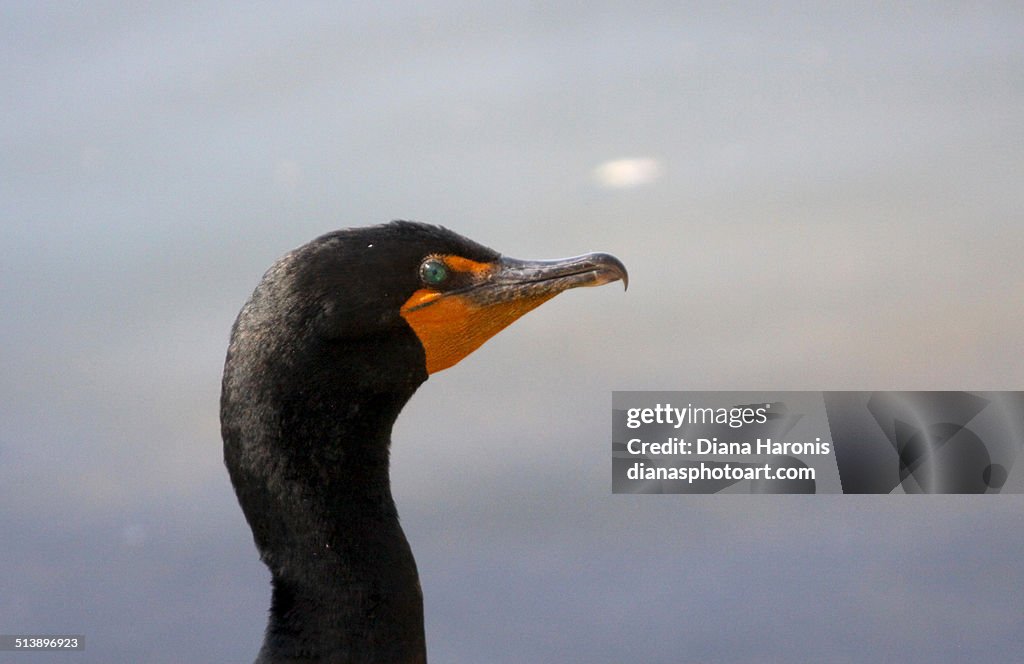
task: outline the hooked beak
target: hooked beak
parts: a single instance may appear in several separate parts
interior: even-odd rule
[[[525,260],[503,257],[496,263],[495,268],[489,278],[466,288],[459,295],[480,306],[491,306],[503,302],[540,298],[547,299],[563,291],[578,287],[594,287],[621,280],[628,289],[628,273],[622,262],[610,254],[602,253],[593,253],[564,259],[546,260]]]
[[[599,286],[621,280],[628,287],[628,272],[621,261],[607,253],[592,253],[564,259],[533,261],[503,257],[489,264],[475,264],[465,286],[447,291],[417,291],[402,308],[402,315],[421,341],[425,351],[427,372],[432,373],[452,366],[516,319],[558,294],[571,288]]]

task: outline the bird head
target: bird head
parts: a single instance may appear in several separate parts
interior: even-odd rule
[[[237,320],[231,353],[258,356],[276,365],[293,363],[300,374],[311,378],[334,360],[343,361],[349,382],[386,388],[385,381],[419,385],[429,375],[452,366],[525,313],[567,289],[628,280],[625,266],[610,254],[593,253],[562,260],[528,261],[509,258],[444,228],[413,222],[400,221],[382,225],[337,231],[318,238],[281,258],[268,272]],[[382,353],[393,357],[391,373],[374,368],[383,364]]]

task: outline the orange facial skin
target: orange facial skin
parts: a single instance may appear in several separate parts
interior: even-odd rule
[[[426,354],[426,368],[429,375],[452,366],[481,346],[486,341],[521,316],[558,294],[554,292],[542,296],[521,298],[483,306],[474,303],[471,299],[461,295],[440,296],[436,291],[421,288],[408,300],[402,310],[402,315],[420,339]],[[420,306],[425,300],[432,303],[427,306]]]
[[[486,341],[521,316],[558,293],[553,292],[540,296],[516,297],[498,302],[482,300],[469,294],[485,283],[498,269],[497,264],[481,263],[458,256],[439,257],[452,272],[463,277],[469,277],[470,288],[456,293],[446,293],[430,288],[419,289],[403,304],[401,314],[420,339],[426,354],[426,368],[429,375],[450,367],[478,348]]]
[[[520,317],[566,289],[581,286],[594,286],[628,278],[624,267],[619,260],[605,254],[590,254],[560,261],[520,261],[504,258],[492,263],[482,263],[455,255],[433,256],[428,258],[443,261],[449,272],[448,290],[425,285],[414,293],[402,306],[400,313],[418,337],[425,351],[427,373],[431,374],[452,366],[481,346],[486,341]]]

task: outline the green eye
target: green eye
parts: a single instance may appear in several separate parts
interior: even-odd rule
[[[435,259],[428,259],[422,263],[420,270],[420,276],[424,283],[431,286],[436,286],[444,282],[448,277],[448,268],[441,260]]]

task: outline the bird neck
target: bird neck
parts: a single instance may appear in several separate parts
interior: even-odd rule
[[[319,541],[314,541],[290,556],[296,566],[274,569],[271,611],[260,661],[383,662],[398,664],[426,664],[426,654],[421,590],[413,555],[396,518],[366,518],[334,524]]]
[[[391,425],[409,395],[354,393],[350,389],[335,400],[320,394],[315,403],[298,404],[295,419],[283,408],[281,431],[289,432],[278,448],[287,450],[287,512],[272,527],[283,531],[262,533],[262,555],[272,572],[273,591],[270,618],[260,662],[291,661],[422,663],[426,661],[421,590],[414,558],[399,521],[390,486],[389,453]]]

